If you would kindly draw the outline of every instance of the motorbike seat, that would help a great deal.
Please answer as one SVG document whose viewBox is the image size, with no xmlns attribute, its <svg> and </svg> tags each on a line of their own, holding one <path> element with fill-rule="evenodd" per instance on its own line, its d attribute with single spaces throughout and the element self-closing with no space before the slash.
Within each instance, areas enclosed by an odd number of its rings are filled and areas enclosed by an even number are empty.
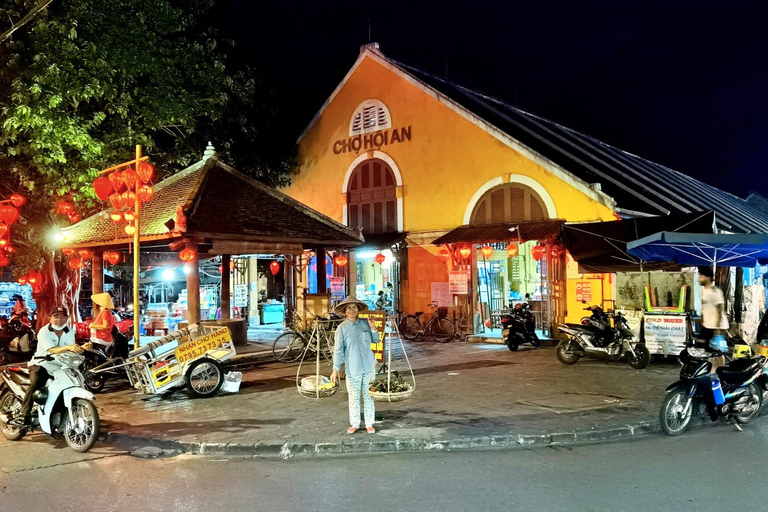
<svg viewBox="0 0 768 512">
<path fill-rule="evenodd" d="M 726 365 L 721 367 L 716 370 L 716 373 L 721 380 L 731 383 L 746 380 L 759 367 L 765 356 L 758 356 L 753 358 L 741 359 L 735 359 Z"/>
<path fill-rule="evenodd" d="M 21 385 L 28 385 L 30 382 L 29 370 L 23 370 L 19 369 L 19 370 L 12 369 L 10 376 L 13 381 Z"/>
<path fill-rule="evenodd" d="M 581 331 L 585 332 L 596 333 L 600 332 L 600 328 L 599 330 L 596 326 L 572 323 L 566 323 L 565 325 L 570 328 Z"/>
</svg>

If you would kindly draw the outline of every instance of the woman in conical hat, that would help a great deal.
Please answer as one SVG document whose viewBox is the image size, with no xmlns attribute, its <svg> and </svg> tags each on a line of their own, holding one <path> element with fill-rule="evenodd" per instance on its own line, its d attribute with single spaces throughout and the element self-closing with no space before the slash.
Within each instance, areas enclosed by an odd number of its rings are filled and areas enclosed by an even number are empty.
<svg viewBox="0 0 768 512">
<path fill-rule="evenodd" d="M 92 295 L 91 299 L 97 307 L 95 318 L 89 327 L 95 335 L 92 334 L 92 341 L 102 344 L 111 344 L 114 340 L 112 330 L 115 323 L 115 319 L 112 311 L 114 307 L 111 297 L 108 293 L 101 293 Z"/>
<path fill-rule="evenodd" d="M 361 394 L 364 404 L 364 415 L 366 430 L 370 435 L 376 432 L 373 426 L 375 419 L 375 405 L 373 399 L 368 392 L 368 384 L 374 379 L 376 360 L 370 345 L 378 342 L 378 336 L 373 319 L 369 318 L 367 322 L 358 318 L 359 312 L 368 310 L 367 305 L 350 294 L 334 309 L 346 318 L 335 330 L 335 345 L 333 367 L 333 371 L 330 378 L 333 383 L 339 382 L 339 374 L 341 363 L 345 364 L 346 374 L 346 382 L 349 400 L 349 414 L 350 426 L 346 433 L 353 434 L 360 428 L 360 408 Z"/>
</svg>

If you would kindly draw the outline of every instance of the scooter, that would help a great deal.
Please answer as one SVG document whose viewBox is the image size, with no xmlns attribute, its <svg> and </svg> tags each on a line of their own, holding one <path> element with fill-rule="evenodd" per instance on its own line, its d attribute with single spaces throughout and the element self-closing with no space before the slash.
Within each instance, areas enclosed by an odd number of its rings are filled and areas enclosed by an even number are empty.
<svg viewBox="0 0 768 512">
<path fill-rule="evenodd" d="M 70 352 L 45 355 L 42 360 L 56 361 L 60 365 L 44 388 L 36 390 L 33 395 L 32 428 L 41 430 L 55 439 L 64 438 L 71 449 L 81 453 L 90 450 L 97 441 L 100 425 L 98 411 L 93 402 L 96 397 L 84 388 L 84 378 L 78 369 L 84 360 L 84 356 Z M 28 431 L 28 427 L 21 425 L 19 415 L 26 390 L 29 386 L 29 370 L 17 367 L 8 367 L 0 375 L 0 429 L 4 437 L 11 441 L 17 441 L 23 438 Z"/>
<path fill-rule="evenodd" d="M 520 344 L 529 343 L 535 347 L 540 347 L 540 342 L 535 331 L 535 319 L 531 311 L 530 302 L 516 304 L 511 314 L 501 316 L 502 334 L 506 344 L 510 351 L 517 351 Z"/>
<path fill-rule="evenodd" d="M 661 406 L 659 415 L 661 426 L 665 433 L 672 436 L 682 434 L 689 427 L 693 415 L 699 413 L 702 406 L 712 421 L 723 419 L 732 423 L 738 430 L 742 430 L 741 425 L 749 422 L 759 415 L 762 404 L 763 391 L 768 389 L 768 377 L 765 372 L 768 367 L 768 359 L 761 355 L 744 359 L 735 359 L 726 365 L 717 368 L 715 375 L 711 374 L 713 357 L 724 356 L 726 352 L 716 350 L 703 343 L 692 342 L 688 344 L 679 357 L 683 364 L 678 381 L 669 386 Z"/>
<path fill-rule="evenodd" d="M 28 321 L 24 322 L 21 317 L 14 317 L 4 325 L 0 334 L 0 365 L 15 363 L 25 362 L 31 359 L 35 352 L 37 347 L 37 340 L 35 332 Z"/>
</svg>

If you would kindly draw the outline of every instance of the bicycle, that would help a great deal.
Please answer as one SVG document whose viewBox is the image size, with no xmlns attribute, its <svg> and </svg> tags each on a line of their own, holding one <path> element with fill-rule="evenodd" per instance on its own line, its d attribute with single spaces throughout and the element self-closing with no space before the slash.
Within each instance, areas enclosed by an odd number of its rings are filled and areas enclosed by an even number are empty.
<svg viewBox="0 0 768 512">
<path fill-rule="evenodd" d="M 332 361 L 335 341 L 334 336 L 336 327 L 343 320 L 337 315 L 332 313 L 329 318 L 314 316 L 310 325 L 302 329 L 293 328 L 279 335 L 273 343 L 272 351 L 275 358 L 282 362 L 294 362 L 299 359 L 306 349 L 308 353 L 315 354 L 320 345 L 321 356 Z M 297 314 L 294 320 L 294 326 L 302 323 Z M 317 335 L 313 335 L 315 323 L 317 327 Z"/>
<path fill-rule="evenodd" d="M 417 312 L 411 315 L 406 315 L 401 318 L 398 325 L 401 336 L 408 340 L 413 340 L 420 335 L 431 335 L 434 340 L 441 343 L 446 343 L 452 340 L 455 335 L 455 327 L 453 323 L 446 318 L 447 312 L 447 308 L 438 308 L 435 300 L 427 306 L 434 308 L 434 312 L 425 324 L 422 322 L 421 317 L 425 312 Z"/>
</svg>

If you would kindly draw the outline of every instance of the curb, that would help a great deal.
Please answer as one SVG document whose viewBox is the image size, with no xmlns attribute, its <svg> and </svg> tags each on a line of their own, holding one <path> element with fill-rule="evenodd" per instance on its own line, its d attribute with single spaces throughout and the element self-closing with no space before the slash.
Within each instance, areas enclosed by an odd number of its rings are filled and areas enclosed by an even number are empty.
<svg viewBox="0 0 768 512">
<path fill-rule="evenodd" d="M 171 441 L 112 432 L 107 433 L 105 442 L 125 450 L 138 457 L 159 457 L 185 454 L 247 456 L 287 459 L 297 456 L 316 456 L 363 453 L 442 451 L 473 449 L 514 449 L 584 445 L 621 440 L 627 440 L 662 432 L 658 423 L 644 422 L 633 425 L 616 426 L 611 428 L 537 434 L 517 434 L 478 436 L 470 436 L 452 439 L 389 439 L 381 438 L 365 441 L 351 438 L 340 442 L 324 442 L 312 443 L 290 442 L 221 443 Z"/>
</svg>

